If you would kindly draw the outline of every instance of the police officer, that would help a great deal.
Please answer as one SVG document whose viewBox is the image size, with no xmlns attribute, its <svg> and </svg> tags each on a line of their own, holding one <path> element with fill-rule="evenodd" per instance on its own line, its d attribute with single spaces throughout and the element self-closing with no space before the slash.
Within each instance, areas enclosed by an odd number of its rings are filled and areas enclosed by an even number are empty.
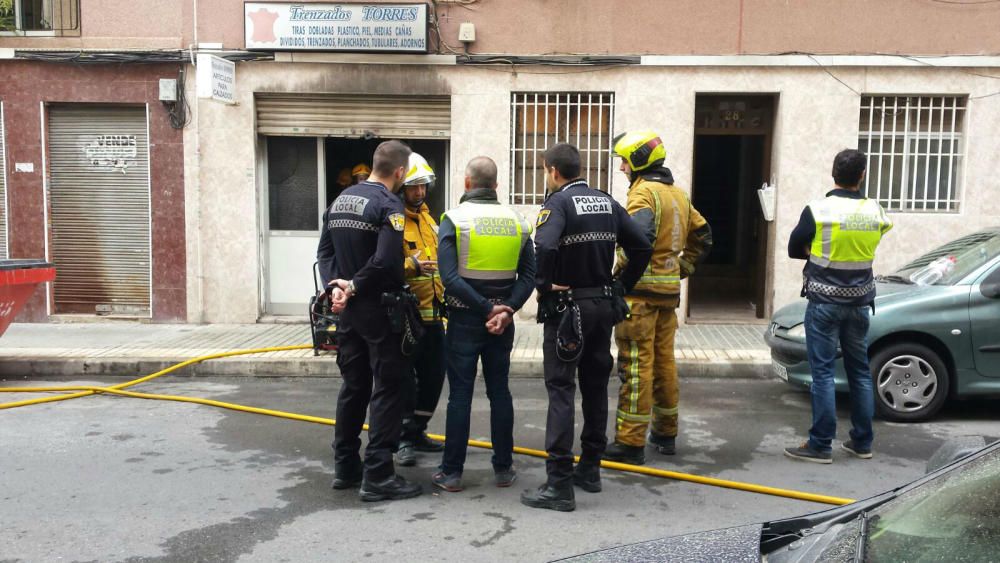
<svg viewBox="0 0 1000 563">
<path fill-rule="evenodd" d="M 428 437 L 425 431 L 438 403 L 445 377 L 445 337 L 443 321 L 444 288 L 440 277 L 437 273 L 438 227 L 425 201 L 428 192 L 436 177 L 433 170 L 422 156 L 411 152 L 407 174 L 402 191 L 405 215 L 403 248 L 405 280 L 419 300 L 419 312 L 425 335 L 416 344 L 412 359 L 413 368 L 405 379 L 404 396 L 403 431 L 396 461 L 402 466 L 415 466 L 417 459 L 416 452 L 439 452 L 444 448 L 443 444 Z"/>
<path fill-rule="evenodd" d="M 623 134 L 613 139 L 614 152 L 623 159 L 620 169 L 630 180 L 626 209 L 642 229 L 654 248 L 652 260 L 628 298 L 631 316 L 616 327 L 616 340 L 618 351 L 618 373 L 621 383 L 616 420 L 616 437 L 603 456 L 608 460 L 639 465 L 645 462 L 644 448 L 648 429 L 650 442 L 661 454 L 674 455 L 678 426 L 678 379 L 674 349 L 681 280 L 691 275 L 696 265 L 707 255 L 713 243 L 709 224 L 693 206 L 684 191 L 675 186 L 671 171 L 664 166 L 666 151 L 660 137 L 653 132 L 641 131 Z"/>
<path fill-rule="evenodd" d="M 806 260 L 802 294 L 808 301 L 804 322 L 807 349 L 812 378 L 812 424 L 807 442 L 785 449 L 785 455 L 794 459 L 825 464 L 832 463 L 832 442 L 836 435 L 837 416 L 834 383 L 835 362 L 840 349 L 849 386 L 852 428 L 849 440 L 840 444 L 843 450 L 857 458 L 868 459 L 872 456 L 874 398 L 868 356 L 869 307 L 873 307 L 876 289 L 872 266 L 876 250 L 882 238 L 893 226 L 880 204 L 863 196 L 860 188 L 865 177 L 867 158 L 861 151 L 846 148 L 835 156 L 832 173 L 836 187 L 827 193 L 825 198 L 811 203 L 804 209 L 789 239 L 788 252 L 790 258 Z"/>
<path fill-rule="evenodd" d="M 522 503 L 531 507 L 567 511 L 575 510 L 574 483 L 589 492 L 599 492 L 601 488 L 599 465 L 607 443 L 606 432 L 608 405 L 607 388 L 613 362 L 610 352 L 611 327 L 626 317 L 623 295 L 636 284 L 650 259 L 652 247 L 639 227 L 610 195 L 590 187 L 581 176 L 580 152 L 571 145 L 560 143 L 549 148 L 543 156 L 548 188 L 551 192 L 539 213 L 536 223 L 536 287 L 539 293 L 539 321 L 544 323 L 543 357 L 545 382 L 549 398 L 546 432 L 547 482 L 534 491 L 525 491 L 521 497 Z M 581 434 L 582 453 L 579 465 L 573 470 L 574 397 L 577 377 L 580 385 L 584 422 Z M 629 262 L 617 280 L 612 279 L 616 243 L 622 247 Z"/>
<path fill-rule="evenodd" d="M 338 399 L 334 447 L 336 476 L 333 483 L 334 489 L 347 489 L 360 485 L 360 496 L 363 501 L 394 500 L 418 496 L 423 490 L 394 473 L 393 456 L 400 438 L 402 414 L 401 379 L 410 366 L 402 352 L 403 334 L 394 327 L 400 324 L 389 317 L 385 303 L 401 302 L 404 283 L 402 246 L 404 225 L 403 204 L 395 193 L 403 183 L 411 150 L 397 140 L 380 143 L 375 152 L 373 174 L 366 180 L 345 190 L 325 213 L 323 236 L 330 238 L 336 259 L 333 263 L 332 300 L 334 312 L 342 312 L 338 334 L 339 346 L 337 361 L 343 380 Z M 371 402 L 369 440 L 363 464 L 359 455 L 361 430 Z"/>
<path fill-rule="evenodd" d="M 473 391 L 480 360 L 490 406 L 491 439 L 494 452 L 492 460 L 495 486 L 504 488 L 512 485 L 517 475 L 512 465 L 514 410 L 508 383 L 510 359 L 514 338 L 513 314 L 522 307 L 534 289 L 535 260 L 531 239 L 531 226 L 517 211 L 500 204 L 497 198 L 497 166 L 491 158 L 480 156 L 471 160 L 466 169 L 465 192 L 458 207 L 450 210 L 443 216 L 440 234 L 440 263 L 449 314 L 448 345 L 448 369 L 449 391 L 445 447 L 439 472 L 431 476 L 434 486 L 450 492 L 460 492 L 470 430 Z"/>
</svg>

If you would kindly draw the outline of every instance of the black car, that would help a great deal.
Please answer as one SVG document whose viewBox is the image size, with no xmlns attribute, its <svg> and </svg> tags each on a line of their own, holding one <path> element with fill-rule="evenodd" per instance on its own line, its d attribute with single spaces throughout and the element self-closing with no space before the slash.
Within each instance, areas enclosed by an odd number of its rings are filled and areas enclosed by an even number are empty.
<svg viewBox="0 0 1000 563">
<path fill-rule="evenodd" d="M 799 562 L 946 562 L 1000 561 L 1000 441 L 967 454 L 970 448 L 959 443 L 953 443 L 939 451 L 928 465 L 930 472 L 921 479 L 862 501 L 801 517 L 667 538 L 623 546 L 574 557 L 568 560 L 583 562 L 693 561 L 758 562 L 780 563 Z"/>
</svg>

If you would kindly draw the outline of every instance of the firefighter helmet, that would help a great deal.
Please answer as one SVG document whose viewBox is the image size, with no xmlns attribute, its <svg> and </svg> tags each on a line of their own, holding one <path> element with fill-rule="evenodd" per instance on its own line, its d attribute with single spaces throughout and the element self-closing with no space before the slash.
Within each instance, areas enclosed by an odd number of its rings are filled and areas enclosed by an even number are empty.
<svg viewBox="0 0 1000 563">
<path fill-rule="evenodd" d="M 429 165 L 424 157 L 414 151 L 410 154 L 407 173 L 405 179 L 404 186 L 424 185 L 433 183 L 436 177 L 434 171 Z"/>
<path fill-rule="evenodd" d="M 637 172 L 663 164 L 666 156 L 666 149 L 658 135 L 650 131 L 639 131 L 637 132 L 627 132 L 617 136 L 612 140 L 614 153 L 626 160 L 633 171 Z"/>
</svg>

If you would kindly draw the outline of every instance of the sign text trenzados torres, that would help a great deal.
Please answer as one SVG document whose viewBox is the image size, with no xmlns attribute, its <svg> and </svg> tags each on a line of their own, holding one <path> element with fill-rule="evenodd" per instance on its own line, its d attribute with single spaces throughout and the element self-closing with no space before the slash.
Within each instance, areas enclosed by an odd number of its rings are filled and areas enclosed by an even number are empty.
<svg viewBox="0 0 1000 563">
<path fill-rule="evenodd" d="M 427 53 L 427 4 L 421 4 L 281 3 L 259 2 L 245 2 L 245 34 L 246 48 L 277 51 L 292 50 L 397 52 Z"/>
</svg>

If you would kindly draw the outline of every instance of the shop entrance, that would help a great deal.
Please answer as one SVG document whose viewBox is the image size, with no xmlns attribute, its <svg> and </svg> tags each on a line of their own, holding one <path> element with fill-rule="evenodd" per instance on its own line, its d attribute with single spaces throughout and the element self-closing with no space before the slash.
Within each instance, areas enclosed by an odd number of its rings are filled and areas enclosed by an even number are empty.
<svg viewBox="0 0 1000 563">
<path fill-rule="evenodd" d="M 383 139 L 367 138 L 269 136 L 263 138 L 266 155 L 261 159 L 266 163 L 264 175 L 267 179 L 265 215 L 264 220 L 267 235 L 265 243 L 265 314 L 306 316 L 308 302 L 314 291 L 312 270 L 322 226 L 322 215 L 331 202 L 352 182 L 342 183 L 341 172 L 362 164 L 371 167 L 373 151 Z M 438 176 L 427 198 L 427 203 L 435 217 L 443 213 L 446 203 L 448 141 L 436 139 L 406 139 L 406 144 L 426 158 Z"/>
<path fill-rule="evenodd" d="M 712 226 L 714 245 L 712 252 L 692 277 L 689 285 L 688 322 L 762 322 L 770 312 L 770 292 L 768 274 L 773 257 L 769 253 L 773 232 L 772 223 L 765 221 L 756 191 L 770 178 L 771 143 L 775 98 L 771 96 L 738 96 L 704 95 L 697 98 L 692 202 Z"/>
</svg>

